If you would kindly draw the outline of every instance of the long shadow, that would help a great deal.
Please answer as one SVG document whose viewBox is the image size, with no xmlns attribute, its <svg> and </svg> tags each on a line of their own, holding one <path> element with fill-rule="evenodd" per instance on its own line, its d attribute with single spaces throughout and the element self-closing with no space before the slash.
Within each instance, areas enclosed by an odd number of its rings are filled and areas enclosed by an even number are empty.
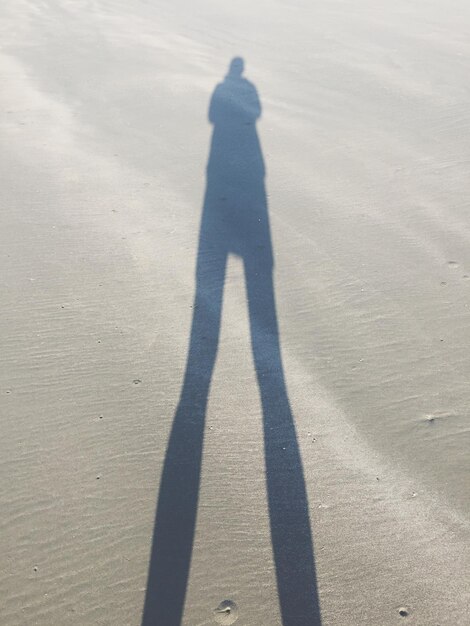
<svg viewBox="0 0 470 626">
<path fill-rule="evenodd" d="M 198 249 L 194 310 L 186 369 L 179 404 L 176 411 L 166 454 L 159 492 L 142 626 L 179 626 L 182 620 L 197 514 L 205 417 L 211 379 L 218 346 L 227 256 L 234 253 L 243 259 L 247 290 L 252 349 L 262 403 L 264 434 L 266 480 L 272 545 L 283 626 L 313 626 L 321 623 L 317 592 L 313 547 L 303 469 L 283 371 L 273 283 L 273 258 L 265 183 L 265 167 L 255 122 L 261 116 L 261 106 L 255 86 L 243 77 L 243 59 L 235 58 L 231 62 L 227 76 L 215 89 L 210 103 L 209 118 L 213 128 Z"/>
</svg>

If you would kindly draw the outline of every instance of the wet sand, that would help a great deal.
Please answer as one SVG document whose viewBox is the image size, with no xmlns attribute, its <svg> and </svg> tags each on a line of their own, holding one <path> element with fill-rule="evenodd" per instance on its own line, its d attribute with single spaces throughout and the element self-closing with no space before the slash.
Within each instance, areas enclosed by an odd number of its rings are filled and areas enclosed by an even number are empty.
<svg viewBox="0 0 470 626">
<path fill-rule="evenodd" d="M 463 1 L 405 2 L 194 2 L 7 0 L 0 8 L 1 145 L 0 280 L 0 414 L 0 621 L 1 625 L 243 625 L 464 625 L 468 623 L 470 332 L 469 114 L 470 9 Z M 219 122 L 208 117 L 210 100 L 236 55 L 244 58 L 244 75 L 258 94 L 260 111 L 245 120 L 225 112 L 221 124 L 232 129 L 220 144 L 214 141 Z M 233 222 L 228 232 L 211 218 L 224 202 L 238 210 L 240 188 L 267 228 L 259 234 L 247 217 Z"/>
</svg>

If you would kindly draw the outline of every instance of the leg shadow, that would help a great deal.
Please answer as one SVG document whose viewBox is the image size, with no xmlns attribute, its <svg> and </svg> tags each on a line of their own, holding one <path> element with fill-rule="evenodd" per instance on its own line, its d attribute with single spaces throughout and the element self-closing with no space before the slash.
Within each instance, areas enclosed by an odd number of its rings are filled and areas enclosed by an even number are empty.
<svg viewBox="0 0 470 626">
<path fill-rule="evenodd" d="M 249 260 L 244 263 L 247 288 L 253 353 L 262 403 L 265 455 L 266 479 L 271 536 L 276 573 L 278 594 L 283 626 L 321 625 L 317 590 L 312 537 L 304 475 L 294 422 L 288 398 L 281 356 L 272 273 L 269 268 L 260 267 L 259 263 L 252 264 Z"/>
<path fill-rule="evenodd" d="M 217 352 L 226 262 L 226 258 L 215 251 L 205 250 L 200 246 L 197 270 L 197 283 L 189 351 L 186 370 L 180 399 L 171 430 L 160 484 L 143 617 L 141 626 L 179 626 L 181 622 L 187 585 L 193 545 L 198 503 L 205 416 L 211 378 Z"/>
</svg>

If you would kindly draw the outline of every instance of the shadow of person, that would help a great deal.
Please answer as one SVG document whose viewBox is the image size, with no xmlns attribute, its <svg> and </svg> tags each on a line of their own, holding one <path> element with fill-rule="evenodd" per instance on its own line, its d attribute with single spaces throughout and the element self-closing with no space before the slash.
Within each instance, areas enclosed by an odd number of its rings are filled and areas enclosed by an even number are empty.
<svg viewBox="0 0 470 626">
<path fill-rule="evenodd" d="M 264 437 L 266 481 L 271 534 L 281 615 L 283 626 L 309 626 L 320 624 L 313 549 L 305 483 L 295 428 L 288 398 L 282 363 L 273 284 L 273 258 L 265 184 L 265 166 L 255 124 L 262 112 L 256 89 L 243 75 L 243 60 L 235 57 L 223 82 L 216 87 L 210 103 L 209 118 L 213 128 L 198 249 L 194 310 L 186 369 L 180 398 L 169 439 L 160 485 L 142 626 L 179 626 L 182 618 L 194 536 L 199 492 L 205 416 L 210 384 L 218 347 L 226 264 L 229 253 L 243 259 L 247 292 L 252 349 L 262 405 Z"/>
</svg>

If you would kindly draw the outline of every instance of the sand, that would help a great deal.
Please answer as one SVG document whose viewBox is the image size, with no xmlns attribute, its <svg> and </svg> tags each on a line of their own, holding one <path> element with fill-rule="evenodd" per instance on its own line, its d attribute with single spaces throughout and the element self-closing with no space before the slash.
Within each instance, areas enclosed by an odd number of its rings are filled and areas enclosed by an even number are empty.
<svg viewBox="0 0 470 626">
<path fill-rule="evenodd" d="M 234 623 L 246 626 L 357 625 L 459 626 L 469 624 L 469 590 L 470 211 L 470 7 L 464 0 L 292 1 L 3 0 L 0 7 L 1 210 L 0 215 L 0 413 L 0 625 L 197 626 Z M 228 69 L 233 57 L 244 57 L 243 68 Z"/>
</svg>

